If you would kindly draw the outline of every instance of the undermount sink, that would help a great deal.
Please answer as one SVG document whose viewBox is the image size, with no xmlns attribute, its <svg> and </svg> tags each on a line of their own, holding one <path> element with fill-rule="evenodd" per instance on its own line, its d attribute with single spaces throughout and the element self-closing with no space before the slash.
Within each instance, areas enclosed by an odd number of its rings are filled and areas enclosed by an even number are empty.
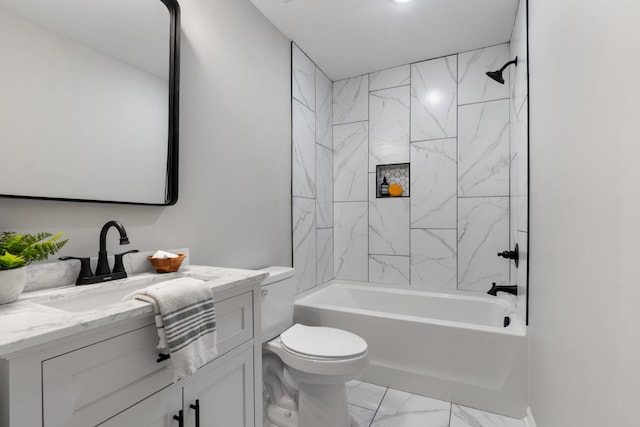
<svg viewBox="0 0 640 427">
<path fill-rule="evenodd" d="M 54 299 L 45 297 L 32 301 L 38 304 L 70 312 L 82 312 L 99 309 L 103 307 L 121 302 L 125 296 L 135 291 L 165 280 L 171 279 L 175 277 L 162 276 L 162 278 L 155 275 L 144 277 L 126 279 L 120 282 L 110 282 L 99 285 L 88 285 L 74 288 L 70 292 L 56 295 Z"/>
</svg>

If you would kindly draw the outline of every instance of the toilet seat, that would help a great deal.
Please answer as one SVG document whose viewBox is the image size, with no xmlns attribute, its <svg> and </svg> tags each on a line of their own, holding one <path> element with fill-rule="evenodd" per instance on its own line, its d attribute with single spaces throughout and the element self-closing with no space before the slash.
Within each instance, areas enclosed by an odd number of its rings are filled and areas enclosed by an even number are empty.
<svg viewBox="0 0 640 427">
<path fill-rule="evenodd" d="M 300 357 L 308 357 L 316 359 L 327 359 L 331 360 L 348 359 L 360 356 L 367 352 L 367 345 L 366 341 L 357 335 L 350 332 L 334 328 L 324 327 L 312 327 L 299 324 L 295 324 L 281 334 L 280 338 L 284 349 Z"/>
<path fill-rule="evenodd" d="M 331 381 L 337 380 L 343 376 L 347 376 L 353 379 L 363 371 L 368 364 L 368 354 L 366 341 L 354 334 L 333 328 L 317 327 L 312 327 L 296 324 L 285 331 L 279 336 L 265 343 L 263 347 L 279 356 L 286 366 L 299 371 L 299 375 L 310 375 L 320 377 L 334 377 Z M 321 341 L 322 337 L 339 337 L 331 343 Z M 342 341 L 348 342 L 342 349 L 336 348 L 342 345 Z M 314 351 L 321 354 L 310 354 Z M 286 340 L 288 345 L 282 342 Z"/>
</svg>

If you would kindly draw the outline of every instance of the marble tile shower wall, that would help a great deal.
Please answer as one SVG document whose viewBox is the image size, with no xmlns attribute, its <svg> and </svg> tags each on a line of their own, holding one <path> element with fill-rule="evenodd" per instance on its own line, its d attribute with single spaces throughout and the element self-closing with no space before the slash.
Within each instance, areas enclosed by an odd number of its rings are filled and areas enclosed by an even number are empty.
<svg viewBox="0 0 640 427">
<path fill-rule="evenodd" d="M 521 148 L 510 147 L 510 133 L 519 132 L 510 127 L 510 98 L 519 96 L 520 85 L 511 82 L 501 85 L 488 79 L 484 72 L 500 68 L 517 49 L 509 43 L 411 64 L 335 82 L 333 86 L 334 188 L 334 269 L 336 278 L 411 286 L 418 288 L 439 288 L 486 291 L 492 282 L 505 283 L 510 281 L 509 262 L 496 256 L 497 252 L 506 250 L 519 235 L 510 224 L 510 211 L 526 202 L 526 195 L 509 189 L 521 174 L 526 165 Z M 411 197 L 376 199 L 376 165 L 411 162 Z"/>
<path fill-rule="evenodd" d="M 515 69 L 511 67 L 510 96 L 510 121 L 511 183 L 510 206 L 511 213 L 510 234 L 510 247 L 513 248 L 517 242 L 521 253 L 521 264 L 517 270 L 513 264 L 511 268 L 511 282 L 518 285 L 517 305 L 524 318 L 526 307 L 527 283 L 528 214 L 528 94 L 527 73 L 528 63 L 527 40 L 526 2 L 521 0 L 519 6 L 511 39 L 510 50 L 510 58 L 518 57 L 518 65 Z"/>
<path fill-rule="evenodd" d="M 332 117 L 332 81 L 296 46 L 292 44 L 292 194 L 293 234 L 293 265 L 298 274 L 298 292 L 302 292 L 334 278 L 333 205 L 333 131 L 331 123 Z"/>
</svg>

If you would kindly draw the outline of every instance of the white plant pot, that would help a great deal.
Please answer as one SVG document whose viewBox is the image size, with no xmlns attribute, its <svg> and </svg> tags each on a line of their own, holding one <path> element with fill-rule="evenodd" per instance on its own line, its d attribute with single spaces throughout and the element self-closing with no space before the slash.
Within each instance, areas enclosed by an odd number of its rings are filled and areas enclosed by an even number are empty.
<svg viewBox="0 0 640 427">
<path fill-rule="evenodd" d="M 7 304 L 16 301 L 20 296 L 25 286 L 27 276 L 25 267 L 19 268 L 5 270 L 0 270 L 0 304 Z"/>
</svg>

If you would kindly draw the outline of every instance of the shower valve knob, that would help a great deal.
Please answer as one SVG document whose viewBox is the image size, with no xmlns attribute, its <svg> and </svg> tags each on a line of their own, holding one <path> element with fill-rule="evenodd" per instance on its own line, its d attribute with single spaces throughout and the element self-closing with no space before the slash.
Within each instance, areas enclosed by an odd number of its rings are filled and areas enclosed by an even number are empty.
<svg viewBox="0 0 640 427">
<path fill-rule="evenodd" d="M 519 248 L 517 242 L 513 251 L 507 251 L 499 252 L 497 255 L 506 259 L 509 259 L 514 260 L 516 268 L 518 267 L 519 263 Z"/>
</svg>

